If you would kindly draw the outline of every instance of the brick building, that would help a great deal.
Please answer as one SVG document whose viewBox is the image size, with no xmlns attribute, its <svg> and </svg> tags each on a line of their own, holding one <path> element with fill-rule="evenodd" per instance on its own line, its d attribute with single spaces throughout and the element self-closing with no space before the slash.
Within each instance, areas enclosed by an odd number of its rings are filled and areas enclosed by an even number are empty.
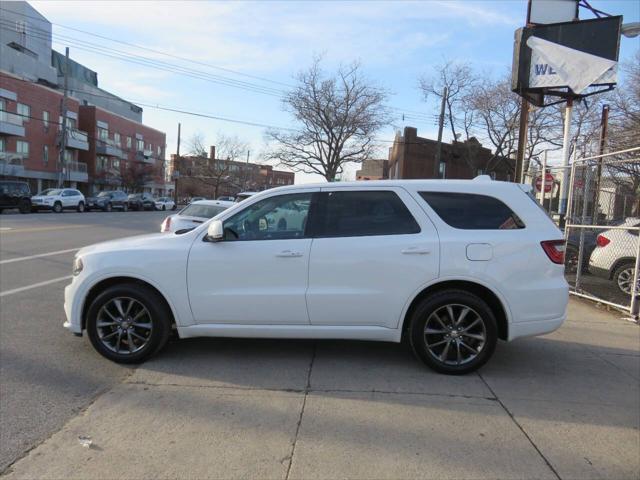
<svg viewBox="0 0 640 480">
<path fill-rule="evenodd" d="M 260 191 L 274 187 L 294 184 L 295 174 L 291 172 L 276 170 L 270 165 L 263 165 L 247 162 L 227 160 L 216 158 L 215 146 L 211 146 L 209 157 L 181 156 L 178 161 L 176 155 L 171 155 L 169 170 L 172 174 L 178 172 L 178 199 L 200 196 L 214 199 L 223 196 L 233 196 L 242 191 Z"/>
<path fill-rule="evenodd" d="M 361 169 L 356 171 L 356 180 L 377 180 L 390 178 L 388 176 L 389 161 L 382 159 L 371 159 L 369 160 L 364 160 L 361 165 Z"/>
<path fill-rule="evenodd" d="M 437 178 L 458 179 L 470 179 L 482 174 L 491 175 L 494 179 L 509 181 L 514 177 L 514 160 L 493 155 L 490 149 L 483 147 L 474 137 L 464 142 L 442 143 L 441 163 L 438 167 L 439 174 Z M 393 145 L 389 150 L 389 178 L 398 179 L 436 178 L 434 170 L 437 145 L 437 141 L 417 136 L 417 129 L 413 127 L 405 127 L 402 135 L 397 133 Z"/>
<path fill-rule="evenodd" d="M 51 49 L 51 24 L 26 2 L 5 1 L 0 12 L 0 133 L 0 177 L 27 181 L 34 192 L 61 185 L 77 188 L 86 194 L 107 188 L 123 188 L 130 191 L 144 191 L 165 195 L 168 186 L 164 180 L 165 134 L 142 124 L 142 109 L 98 87 L 97 73 L 72 60 L 67 61 L 65 57 Z M 66 134 L 63 142 L 63 91 L 65 67 L 67 71 Z M 63 143 L 67 146 L 62 153 Z"/>
</svg>

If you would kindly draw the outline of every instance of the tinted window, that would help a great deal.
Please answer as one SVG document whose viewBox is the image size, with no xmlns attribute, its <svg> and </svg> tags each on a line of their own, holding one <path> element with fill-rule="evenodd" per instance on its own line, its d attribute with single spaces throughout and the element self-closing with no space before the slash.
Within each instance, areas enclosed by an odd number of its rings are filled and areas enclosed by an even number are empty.
<svg viewBox="0 0 640 480">
<path fill-rule="evenodd" d="M 503 202 L 493 197 L 483 195 L 460 193 L 436 192 L 419 192 L 422 197 L 443 221 L 454 228 L 475 230 L 486 229 L 490 230 L 501 229 L 515 229 L 524 228 L 524 224 L 518 216 Z"/>
<path fill-rule="evenodd" d="M 321 194 L 318 213 L 318 221 L 314 231 L 314 236 L 329 237 L 338 237 L 413 234 L 420 232 L 420 227 L 397 194 L 391 191 L 340 191 Z"/>
<path fill-rule="evenodd" d="M 312 194 L 308 193 L 298 194 L 280 195 L 259 201 L 251 205 L 224 222 L 225 240 L 270 240 L 304 238 Z"/>
</svg>

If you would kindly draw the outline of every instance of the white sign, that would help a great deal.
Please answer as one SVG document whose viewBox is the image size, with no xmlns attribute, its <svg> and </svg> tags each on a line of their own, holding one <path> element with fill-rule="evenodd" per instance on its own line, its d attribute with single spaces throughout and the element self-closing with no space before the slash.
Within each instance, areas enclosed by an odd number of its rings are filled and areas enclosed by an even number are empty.
<svg viewBox="0 0 640 480">
<path fill-rule="evenodd" d="M 578 8 L 578 0 L 531 0 L 531 6 L 529 18 L 529 23 L 540 24 L 547 24 L 567 22 L 576 20 Z"/>
<path fill-rule="evenodd" d="M 533 36 L 527 40 L 527 45 L 532 49 L 531 64 L 529 75 L 529 88 L 556 87 L 569 87 L 574 93 L 579 94 L 591 84 L 616 83 L 617 77 L 617 62 L 577 50 Z"/>
</svg>

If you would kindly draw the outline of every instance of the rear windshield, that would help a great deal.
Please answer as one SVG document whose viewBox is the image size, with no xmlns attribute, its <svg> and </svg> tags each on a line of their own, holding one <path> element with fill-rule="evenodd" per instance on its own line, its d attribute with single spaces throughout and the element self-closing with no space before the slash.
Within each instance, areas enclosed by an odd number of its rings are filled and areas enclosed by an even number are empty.
<svg viewBox="0 0 640 480">
<path fill-rule="evenodd" d="M 211 218 L 217 215 L 226 209 L 228 207 L 216 205 L 205 205 L 191 204 L 181 211 L 179 215 L 191 216 L 205 218 Z"/>
<path fill-rule="evenodd" d="M 504 203 L 496 198 L 484 195 L 461 193 L 439 192 L 420 192 L 421 196 L 444 222 L 455 228 L 474 230 L 499 230 L 524 228 L 525 226 L 521 219 Z"/>
</svg>

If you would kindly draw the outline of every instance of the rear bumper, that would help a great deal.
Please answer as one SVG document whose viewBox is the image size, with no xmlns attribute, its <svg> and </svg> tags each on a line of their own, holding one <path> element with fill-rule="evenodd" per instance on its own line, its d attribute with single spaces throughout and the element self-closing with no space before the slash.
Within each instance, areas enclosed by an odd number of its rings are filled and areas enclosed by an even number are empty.
<svg viewBox="0 0 640 480">
<path fill-rule="evenodd" d="M 556 330 L 563 324 L 567 316 L 566 311 L 561 317 L 539 321 L 513 323 L 509 325 L 509 341 L 513 340 L 517 338 L 536 336 L 547 334 Z"/>
</svg>

